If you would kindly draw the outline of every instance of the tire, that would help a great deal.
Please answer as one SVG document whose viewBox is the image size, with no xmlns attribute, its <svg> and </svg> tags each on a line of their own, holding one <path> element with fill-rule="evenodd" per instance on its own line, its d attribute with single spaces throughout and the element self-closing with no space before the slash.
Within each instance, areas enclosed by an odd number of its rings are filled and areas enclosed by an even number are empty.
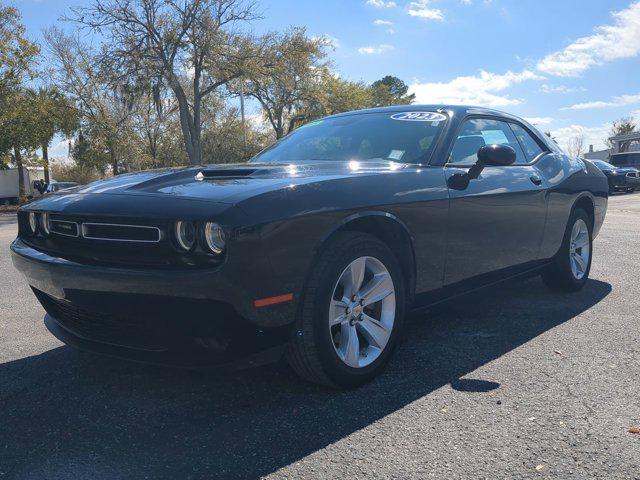
<svg viewBox="0 0 640 480">
<path fill-rule="evenodd" d="M 592 243 L 593 237 L 593 227 L 591 219 L 583 209 L 577 208 L 573 212 L 568 222 L 562 244 L 551 265 L 542 273 L 543 281 L 551 290 L 565 292 L 573 292 L 581 290 L 588 279 L 593 253 Z M 579 248 L 572 255 L 572 236 L 574 236 L 574 229 L 585 226 L 587 239 L 580 235 L 583 240 L 578 240 L 576 244 L 583 242 L 583 246 Z M 584 259 L 585 247 L 588 247 L 588 259 Z M 578 260 L 576 254 L 582 261 L 582 267 Z"/>
<path fill-rule="evenodd" d="M 286 354 L 287 360 L 295 372 L 307 380 L 336 388 L 352 388 L 368 382 L 381 372 L 387 363 L 398 341 L 404 316 L 406 296 L 403 276 L 398 260 L 388 247 L 374 236 L 357 232 L 338 232 L 320 251 L 306 284 Z M 345 279 L 350 278 L 351 268 L 358 270 L 363 261 L 365 265 L 362 286 L 358 293 L 363 293 L 376 282 L 381 282 L 380 292 L 392 289 L 394 293 L 373 304 L 363 306 L 359 303 L 350 303 L 353 310 L 343 310 L 343 303 L 339 299 L 349 295 Z M 387 342 L 378 340 L 382 348 L 378 348 L 366 338 L 373 338 L 368 331 L 374 326 L 386 327 L 381 330 L 373 329 L 375 335 L 383 331 Z M 330 318 L 343 318 L 351 318 L 330 326 Z M 349 332 L 358 332 L 353 340 Z M 364 313 L 358 319 L 350 317 Z M 369 296 L 369 300 L 383 295 Z"/>
</svg>

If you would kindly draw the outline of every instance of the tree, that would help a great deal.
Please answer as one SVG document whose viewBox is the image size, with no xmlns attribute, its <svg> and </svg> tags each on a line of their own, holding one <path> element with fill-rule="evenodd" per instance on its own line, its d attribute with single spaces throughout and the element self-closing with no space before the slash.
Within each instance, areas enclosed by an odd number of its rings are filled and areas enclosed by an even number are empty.
<svg viewBox="0 0 640 480">
<path fill-rule="evenodd" d="M 14 90 L 11 94 L 5 97 L 6 103 L 0 114 L 0 143 L 9 147 L 9 152 L 12 154 L 13 162 L 18 169 L 19 192 L 20 202 L 26 201 L 26 192 L 24 187 L 23 160 L 23 153 L 31 151 L 38 147 L 36 139 L 36 128 L 32 112 L 34 107 L 32 99 L 27 95 L 25 91 L 18 91 Z"/>
<path fill-rule="evenodd" d="M 305 115 L 305 120 L 309 121 L 314 119 L 347 111 L 369 108 L 373 106 L 372 91 L 367 85 L 361 82 L 353 82 L 342 79 L 326 70 L 316 83 L 309 97 L 304 103 L 301 109 Z"/>
<path fill-rule="evenodd" d="M 574 157 L 580 157 L 584 155 L 585 149 L 585 138 L 584 133 L 580 132 L 569 141 L 568 148 L 568 152 L 569 156 Z"/>
<path fill-rule="evenodd" d="M 604 142 L 611 148 L 615 147 L 614 143 L 609 138 L 631 133 L 635 131 L 637 126 L 635 122 L 632 117 L 625 117 L 613 122 L 609 133 L 609 137 Z M 619 142 L 618 149 L 619 152 L 624 152 L 628 151 L 632 141 L 623 141 Z"/>
<path fill-rule="evenodd" d="M 373 104 L 377 107 L 384 106 L 403 105 L 412 104 L 415 99 L 415 94 L 407 94 L 409 88 L 404 81 L 394 76 L 387 75 L 381 79 L 374 82 L 371 86 L 373 98 Z"/>
<path fill-rule="evenodd" d="M 30 146 L 30 137 L 31 119 L 28 112 L 26 99 L 22 90 L 25 80 L 33 75 L 39 50 L 38 45 L 29 41 L 25 34 L 25 28 L 20 22 L 19 12 L 15 8 L 0 6 L 0 154 L 6 155 L 13 152 L 13 160 L 18 168 L 19 194 L 21 200 L 25 200 L 24 179 L 22 164 L 22 149 Z"/>
<path fill-rule="evenodd" d="M 247 94 L 256 99 L 262 107 L 265 117 L 273 127 L 277 140 L 294 128 L 297 121 L 302 119 L 305 115 L 295 111 L 305 100 L 309 99 L 314 86 L 327 67 L 324 48 L 329 45 L 325 38 L 308 38 L 305 28 L 295 27 L 282 34 L 272 33 L 263 37 L 261 44 L 262 54 L 254 57 L 261 57 L 262 64 L 248 72 L 247 82 L 243 77 L 232 85 L 232 90 L 238 93 L 243 86 Z"/>
<path fill-rule="evenodd" d="M 12 7 L 5 7 L 0 5 L 0 95 L 6 95 L 6 90 L 22 84 L 25 76 L 31 76 L 34 70 L 36 57 L 40 54 L 38 45 L 32 42 L 26 37 L 25 28 L 20 22 L 21 18 L 18 10 Z"/>
<path fill-rule="evenodd" d="M 114 175 L 118 175 L 122 163 L 133 157 L 138 142 L 135 142 L 132 125 L 134 106 L 131 93 L 126 87 L 107 84 L 104 73 L 101 69 L 96 52 L 77 38 L 66 34 L 57 28 L 53 28 L 45 32 L 45 37 L 53 62 L 53 68 L 50 75 L 57 87 L 67 94 L 77 106 L 79 118 L 79 137 L 84 139 L 84 146 L 76 150 L 79 159 L 94 161 L 81 153 L 88 147 L 90 138 L 92 149 L 103 152 L 94 159 L 108 163 Z M 106 164 L 94 165 L 103 171 Z"/>
<path fill-rule="evenodd" d="M 232 80 L 240 77 L 246 70 L 247 52 L 252 52 L 249 38 L 234 31 L 237 25 L 255 18 L 253 3 L 241 0 L 94 0 L 93 6 L 75 9 L 74 21 L 102 33 L 105 41 L 100 59 L 105 71 L 112 73 L 112 81 L 117 84 L 130 82 L 139 83 L 145 79 L 158 77 L 164 79 L 177 98 L 183 139 L 189 159 L 192 164 L 199 164 L 202 160 L 202 100 Z"/>
<path fill-rule="evenodd" d="M 216 102 L 207 102 L 205 121 L 206 128 L 203 133 L 203 155 L 204 163 L 232 163 L 244 161 L 258 153 L 274 140 L 271 129 L 266 125 L 262 126 L 250 121 L 243 127 L 238 109 L 225 104 L 224 99 L 218 97 Z M 211 100 L 217 98 L 212 96 Z"/>
<path fill-rule="evenodd" d="M 42 152 L 45 182 L 50 183 L 48 148 L 55 135 L 61 133 L 68 137 L 77 129 L 78 123 L 78 113 L 71 101 L 55 88 L 50 88 L 28 89 L 27 94 L 30 98 L 33 109 L 32 113 L 33 117 L 35 134 Z"/>
</svg>

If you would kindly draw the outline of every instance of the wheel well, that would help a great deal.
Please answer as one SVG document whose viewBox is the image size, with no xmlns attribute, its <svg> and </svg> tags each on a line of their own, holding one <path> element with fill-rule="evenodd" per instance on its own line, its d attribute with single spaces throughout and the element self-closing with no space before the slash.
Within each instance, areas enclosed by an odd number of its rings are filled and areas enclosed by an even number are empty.
<svg viewBox="0 0 640 480">
<path fill-rule="evenodd" d="M 367 233 L 377 238 L 388 246 L 397 258 L 403 271 L 404 279 L 407 286 L 407 300 L 412 304 L 415 290 L 415 259 L 413 247 L 413 243 L 406 229 L 397 221 L 385 216 L 367 216 L 352 220 L 342 226 L 331 235 L 343 231 L 353 231 Z"/>
<path fill-rule="evenodd" d="M 594 205 L 591 199 L 585 196 L 579 198 L 574 205 L 574 210 L 581 208 L 586 212 L 589 217 L 591 221 L 593 227 L 595 220 L 595 216 Z"/>
</svg>

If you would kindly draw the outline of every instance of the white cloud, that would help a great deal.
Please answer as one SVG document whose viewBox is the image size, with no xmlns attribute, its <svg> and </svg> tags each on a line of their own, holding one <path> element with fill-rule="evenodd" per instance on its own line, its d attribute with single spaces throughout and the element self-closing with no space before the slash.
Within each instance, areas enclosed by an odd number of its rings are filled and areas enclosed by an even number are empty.
<svg viewBox="0 0 640 480">
<path fill-rule="evenodd" d="M 526 70 L 519 73 L 509 71 L 503 75 L 482 71 L 476 76 L 460 76 L 448 82 L 415 83 L 410 86 L 410 93 L 416 94 L 416 102 L 426 104 L 432 103 L 439 104 L 466 104 L 493 107 L 507 106 L 520 104 L 521 100 L 498 94 L 513 85 L 531 80 L 539 80 L 543 78 L 530 71 Z"/>
<path fill-rule="evenodd" d="M 396 2 L 395 1 L 373 0 L 367 0 L 365 4 L 370 5 L 376 8 L 392 8 L 397 6 Z"/>
<path fill-rule="evenodd" d="M 563 85 L 542 84 L 539 90 L 543 93 L 556 93 L 567 94 L 582 91 L 586 91 L 585 87 L 568 87 Z"/>
<path fill-rule="evenodd" d="M 550 124 L 553 123 L 554 119 L 550 117 L 525 117 L 525 120 L 532 124 L 532 125 L 539 126 L 545 126 Z"/>
<path fill-rule="evenodd" d="M 386 20 L 378 19 L 373 22 L 375 26 L 392 26 L 393 24 L 393 22 Z"/>
<path fill-rule="evenodd" d="M 584 136 L 585 142 L 585 146 L 593 145 L 595 150 L 601 150 L 607 148 L 605 141 L 609 136 L 610 124 L 605 124 L 594 127 L 587 127 L 580 125 L 575 124 L 564 127 L 552 131 L 552 135 L 563 149 L 567 150 L 571 141 L 580 135 Z"/>
<path fill-rule="evenodd" d="M 52 145 L 49 147 L 48 152 L 49 159 L 51 163 L 64 164 L 70 164 L 73 160 L 70 155 L 69 151 L 74 145 L 74 138 L 66 139 L 58 135 L 54 137 Z M 41 149 L 37 149 L 36 153 L 39 156 L 43 155 Z"/>
<path fill-rule="evenodd" d="M 417 17 L 430 20 L 444 20 L 444 16 L 443 12 L 439 9 L 429 8 L 428 6 L 431 0 L 417 0 L 409 3 L 407 13 L 411 16 Z"/>
<path fill-rule="evenodd" d="M 546 56 L 536 67 L 541 71 L 553 75 L 564 77 L 577 76 L 594 66 L 601 65 L 614 60 L 635 57 L 640 53 L 640 1 L 632 3 L 627 9 L 612 13 L 614 20 L 613 25 L 603 25 L 596 28 L 594 34 L 580 38 L 561 50 Z"/>
<path fill-rule="evenodd" d="M 390 51 L 395 48 L 391 45 L 382 44 L 378 46 L 367 46 L 358 48 L 358 53 L 364 55 L 377 55 L 385 53 Z"/>
<path fill-rule="evenodd" d="M 594 101 L 575 104 L 569 107 L 562 108 L 561 110 L 582 110 L 598 108 L 621 107 L 640 103 L 640 93 L 635 95 L 627 95 L 617 96 L 608 101 Z"/>
<path fill-rule="evenodd" d="M 55 160 L 60 161 L 66 161 L 70 159 L 69 150 L 73 145 L 73 139 L 68 140 L 66 139 L 61 139 L 56 143 L 48 149 L 49 158 L 53 161 Z"/>
</svg>

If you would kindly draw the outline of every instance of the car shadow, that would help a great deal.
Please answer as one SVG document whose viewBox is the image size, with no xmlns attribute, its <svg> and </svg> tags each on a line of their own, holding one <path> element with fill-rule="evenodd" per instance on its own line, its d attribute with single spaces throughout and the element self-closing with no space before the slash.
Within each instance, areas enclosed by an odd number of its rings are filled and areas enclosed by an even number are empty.
<svg viewBox="0 0 640 480">
<path fill-rule="evenodd" d="M 376 381 L 352 391 L 335 391 L 299 381 L 287 367 L 277 365 L 231 374 L 183 371 L 128 363 L 123 361 L 81 353 L 65 347 L 0 365 L 0 473 L 12 478 L 254 478 L 267 475 L 332 444 L 448 384 L 463 395 L 467 392 L 488 392 L 500 388 L 499 379 L 479 378 L 476 369 L 556 327 L 573 319 L 605 298 L 612 289 L 607 283 L 591 279 L 580 293 L 564 295 L 549 292 L 537 278 L 477 293 L 412 317 L 406 324 L 404 342 L 383 374 Z"/>
</svg>

